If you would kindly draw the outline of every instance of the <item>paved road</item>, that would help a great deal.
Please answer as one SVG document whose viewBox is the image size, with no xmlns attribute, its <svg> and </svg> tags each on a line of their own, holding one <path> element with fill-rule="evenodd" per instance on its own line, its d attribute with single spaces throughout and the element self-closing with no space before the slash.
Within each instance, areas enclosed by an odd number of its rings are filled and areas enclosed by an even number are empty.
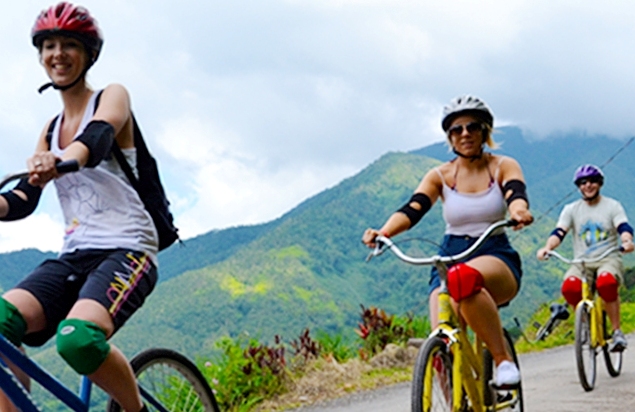
<svg viewBox="0 0 635 412">
<path fill-rule="evenodd" d="M 635 354 L 627 351 L 624 355 L 624 364 L 621 376 L 612 379 L 606 371 L 602 354 L 597 357 L 597 377 L 595 390 L 586 393 L 581 387 L 578 380 L 573 347 L 567 346 L 537 353 L 528 354 L 520 356 L 525 404 L 525 411 L 531 412 L 538 411 L 542 412 L 635 411 Z M 299 412 L 410 412 L 410 391 L 409 382 L 374 391 L 352 395 L 339 400 L 293 410 Z M 635 335 L 630 335 L 629 339 L 631 346 L 635 345 Z"/>
</svg>

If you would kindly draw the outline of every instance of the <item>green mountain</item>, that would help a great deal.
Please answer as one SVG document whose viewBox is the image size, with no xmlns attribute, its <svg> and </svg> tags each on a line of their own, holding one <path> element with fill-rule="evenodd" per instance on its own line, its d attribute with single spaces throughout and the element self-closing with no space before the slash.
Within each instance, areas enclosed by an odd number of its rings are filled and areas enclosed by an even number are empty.
<svg viewBox="0 0 635 412">
<path fill-rule="evenodd" d="M 174 246 L 160 254 L 160 282 L 144 306 L 114 339 L 129 355 L 149 346 L 171 347 L 195 356 L 208 356 L 221 335 L 235 336 L 244 332 L 269 342 L 277 334 L 287 341 L 297 337 L 305 327 L 328 332 L 350 334 L 359 320 L 360 304 L 378 306 L 391 313 L 426 315 L 429 268 L 415 267 L 402 263 L 388 253 L 367 263 L 365 259 L 369 251 L 359 242 L 364 228 L 380 226 L 387 217 L 407 200 L 425 172 L 451 156 L 441 142 L 411 153 L 388 153 L 357 174 L 307 200 L 278 219 L 264 224 L 215 231 L 184 241 L 183 247 Z M 568 136 L 532 141 L 515 128 L 502 128 L 496 138 L 503 143 L 498 152 L 516 157 L 523 167 L 536 223 L 521 232 L 509 232 L 512 242 L 523 258 L 524 274 L 520 295 L 500 313 L 508 325 L 515 316 L 525 321 L 539 305 L 557 297 L 563 267 L 555 262 L 542 263 L 535 260 L 535 252 L 552 229 L 562 205 L 577 197 L 570 179 L 576 166 L 587 161 L 602 165 L 622 148 L 626 142 L 602 137 Z M 631 216 L 635 216 L 633 180 L 635 166 L 629 161 L 631 148 L 627 147 L 604 168 L 608 179 L 602 193 L 620 199 Z M 434 253 L 445 229 L 438 203 L 414 229 L 396 238 L 410 253 L 422 255 Z M 34 262 L 36 258 L 24 251 L 0 256 L 3 262 Z M 5 277 L 0 284 L 5 289 L 14 283 L 15 277 Z M 18 269 L 28 272 L 26 265 Z"/>
</svg>

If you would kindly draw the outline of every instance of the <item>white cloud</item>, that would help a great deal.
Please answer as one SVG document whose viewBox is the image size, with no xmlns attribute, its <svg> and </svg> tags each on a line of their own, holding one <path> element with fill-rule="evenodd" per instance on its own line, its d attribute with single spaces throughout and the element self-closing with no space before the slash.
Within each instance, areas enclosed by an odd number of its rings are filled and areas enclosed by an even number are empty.
<svg viewBox="0 0 635 412">
<path fill-rule="evenodd" d="M 59 220 L 43 213 L 40 213 L 22 221 L 10 222 L 2 222 L 0 233 L 0 251 L 12 251 L 30 248 L 36 248 L 45 251 L 59 251 L 62 245 L 63 227 Z"/>
<path fill-rule="evenodd" d="M 166 1 L 85 0 L 81 2 L 97 17 L 106 38 L 103 54 L 90 73 L 89 82 L 99 88 L 118 81 L 130 90 L 134 110 L 151 149 L 156 156 L 184 236 L 233 225 L 262 222 L 278 217 L 305 199 L 351 175 L 389 150 L 410 150 L 445 139 L 439 127 L 442 106 L 457 94 L 478 94 L 493 108 L 498 124 L 518 124 L 540 136 L 570 128 L 618 136 L 630 135 L 635 127 L 630 96 L 635 95 L 635 78 L 630 74 L 635 63 L 631 42 L 635 35 L 632 19 L 635 3 L 620 1 L 609 4 L 590 0 L 484 1 L 380 0 L 293 0 L 212 2 L 199 0 Z M 47 80 L 28 36 L 37 13 L 48 4 L 27 0 L 6 5 L 0 33 L 6 41 L 0 74 L 5 81 L 0 91 L 0 172 L 22 170 L 46 121 L 60 109 L 60 98 L 54 90 L 38 96 L 35 89 Z M 50 200 L 41 205 L 36 215 L 24 222 L 61 237 L 59 229 L 50 227 L 49 219 L 59 220 L 56 203 Z M 1 224 L 1 248 L 28 242 L 27 236 L 18 241 L 20 223 Z"/>
<path fill-rule="evenodd" d="M 191 237 L 208 231 L 212 228 L 217 228 L 264 222 L 277 217 L 306 198 L 345 176 L 353 173 L 354 169 L 335 168 L 321 169 L 309 168 L 279 169 L 268 167 L 266 159 L 259 159 L 255 153 L 240 151 L 243 146 L 241 137 L 229 131 L 224 131 L 201 119 L 184 117 L 166 125 L 165 132 L 159 139 L 164 149 L 170 148 L 175 161 L 185 167 L 180 169 L 184 192 L 174 193 L 173 206 L 180 211 L 177 222 L 184 237 Z"/>
</svg>

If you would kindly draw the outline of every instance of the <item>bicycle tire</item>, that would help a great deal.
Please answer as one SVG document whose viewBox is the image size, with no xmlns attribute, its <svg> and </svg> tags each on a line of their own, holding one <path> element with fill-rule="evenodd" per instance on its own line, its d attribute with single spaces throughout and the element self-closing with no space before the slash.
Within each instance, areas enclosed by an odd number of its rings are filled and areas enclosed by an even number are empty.
<svg viewBox="0 0 635 412">
<path fill-rule="evenodd" d="M 172 412 L 220 412 L 219 408 L 212 390 L 201 372 L 191 360 L 175 351 L 161 348 L 151 348 L 137 354 L 130 362 L 139 384 L 156 399 L 170 405 L 165 408 Z M 114 400 L 109 399 L 107 411 L 112 412 L 120 412 L 124 410 Z M 157 411 L 153 406 L 146 402 L 149 411 Z"/>
<path fill-rule="evenodd" d="M 622 367 L 622 356 L 623 352 L 610 352 L 609 347 L 608 341 L 611 337 L 608 332 L 607 315 L 606 311 L 603 311 L 602 318 L 603 316 L 603 331 L 605 340 L 607 341 L 602 348 L 605 364 L 608 372 L 611 377 L 616 377 L 620 375 Z"/>
<path fill-rule="evenodd" d="M 590 391 L 594 389 L 596 376 L 596 351 L 591 342 L 590 319 L 590 314 L 588 306 L 584 304 L 579 304 L 576 309 L 575 318 L 575 352 L 578 375 L 581 384 L 585 391 Z"/>
<path fill-rule="evenodd" d="M 524 403 L 522 387 L 522 379 L 518 386 L 510 390 L 496 390 L 489 384 L 495 377 L 494 375 L 495 367 L 492 355 L 486 348 L 483 352 L 484 378 L 484 404 L 492 410 L 503 410 L 517 412 L 524 412 Z M 520 370 L 520 365 L 512 339 L 507 330 L 503 329 L 506 348 L 511 355 L 514 362 Z M 503 409 L 497 409 L 496 405 L 503 402 L 509 403 L 510 407 Z"/>
<path fill-rule="evenodd" d="M 438 337 L 428 338 L 419 351 L 414 367 L 411 395 L 411 400 L 412 412 L 421 412 L 452 411 L 453 396 L 452 392 L 452 356 L 445 341 Z"/>
</svg>

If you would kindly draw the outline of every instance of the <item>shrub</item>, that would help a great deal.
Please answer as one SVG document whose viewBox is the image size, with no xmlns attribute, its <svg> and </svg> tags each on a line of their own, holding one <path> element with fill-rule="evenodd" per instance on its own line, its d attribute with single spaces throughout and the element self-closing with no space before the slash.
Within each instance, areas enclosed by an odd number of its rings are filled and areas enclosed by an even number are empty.
<svg viewBox="0 0 635 412">
<path fill-rule="evenodd" d="M 246 411 L 264 399 L 283 391 L 287 372 L 285 368 L 284 349 L 279 336 L 276 337 L 274 346 L 265 346 L 254 339 L 249 339 L 243 336 L 234 340 L 228 337 L 223 338 L 216 344 L 223 352 L 220 358 L 206 368 L 207 374 L 211 376 L 212 387 L 222 410 L 231 411 Z"/>
<path fill-rule="evenodd" d="M 358 324 L 359 328 L 355 330 L 358 335 L 362 340 L 362 347 L 360 351 L 360 355 L 362 359 L 366 359 L 382 351 L 390 343 L 401 344 L 405 344 L 409 338 L 413 337 L 418 333 L 424 333 L 419 331 L 425 329 L 425 325 L 415 321 L 412 315 L 407 316 L 403 318 L 396 318 L 395 315 L 389 315 L 383 310 L 372 306 L 367 308 L 360 304 L 362 311 L 361 315 L 362 321 Z"/>
<path fill-rule="evenodd" d="M 347 344 L 341 334 L 339 334 L 332 336 L 325 332 L 318 332 L 317 337 L 316 338 L 320 345 L 322 355 L 327 356 L 332 356 L 336 361 L 341 363 L 347 360 L 354 358 L 356 355 L 356 351 L 351 344 Z"/>
<path fill-rule="evenodd" d="M 395 316 L 394 322 L 403 329 L 403 334 L 401 340 L 396 343 L 406 343 L 409 338 L 423 338 L 429 335 L 431 328 L 429 318 L 425 316 L 416 316 L 412 313 L 407 313 L 403 316 Z"/>
<path fill-rule="evenodd" d="M 293 355 L 295 359 L 299 358 L 305 363 L 311 359 L 317 358 L 320 353 L 321 349 L 319 342 L 312 339 L 309 334 L 310 333 L 309 328 L 306 328 L 300 335 L 298 338 L 290 342 L 290 346 L 292 347 L 294 351 Z"/>
</svg>

